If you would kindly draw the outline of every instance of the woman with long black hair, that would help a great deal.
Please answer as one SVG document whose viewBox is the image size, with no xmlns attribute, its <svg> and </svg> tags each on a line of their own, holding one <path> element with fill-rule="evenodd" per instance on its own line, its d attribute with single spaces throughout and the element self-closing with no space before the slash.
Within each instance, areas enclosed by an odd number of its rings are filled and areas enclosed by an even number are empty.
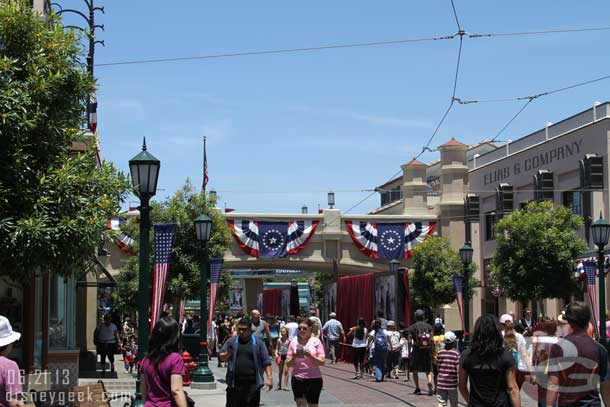
<svg viewBox="0 0 610 407">
<path fill-rule="evenodd" d="M 516 369 L 514 359 L 510 352 L 503 347 L 503 339 L 498 319 L 494 315 L 488 314 L 480 317 L 476 322 L 470 348 L 463 352 L 460 359 L 459 378 L 459 391 L 469 407 L 521 407 L 519 390 L 516 380 Z M 470 390 L 467 386 L 470 381 Z"/>
<path fill-rule="evenodd" d="M 353 351 L 353 360 L 355 371 L 355 375 L 354 379 L 358 379 L 363 377 L 363 369 L 367 346 L 367 331 L 365 321 L 363 318 L 359 318 L 355 326 L 350 329 L 347 336 L 353 335 L 352 345 Z"/>
<path fill-rule="evenodd" d="M 149 340 L 149 350 L 142 362 L 141 370 L 142 374 L 141 391 L 145 407 L 187 407 L 186 397 L 183 388 L 183 376 L 186 372 L 182 357 L 179 352 L 180 336 L 179 324 L 172 318 L 168 316 L 164 316 L 156 322 Z"/>
</svg>

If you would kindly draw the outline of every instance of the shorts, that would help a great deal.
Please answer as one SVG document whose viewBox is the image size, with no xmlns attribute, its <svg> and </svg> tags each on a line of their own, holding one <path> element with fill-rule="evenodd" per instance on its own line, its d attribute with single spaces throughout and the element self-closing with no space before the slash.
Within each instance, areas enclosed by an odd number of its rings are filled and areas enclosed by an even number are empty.
<svg viewBox="0 0 610 407">
<path fill-rule="evenodd" d="M 410 359 L 411 363 L 411 370 L 419 372 L 424 372 L 428 373 L 432 371 L 432 354 L 430 349 L 423 350 L 419 350 L 419 349 L 412 354 Z"/>
<path fill-rule="evenodd" d="M 283 354 L 279 355 L 281 356 L 281 361 L 285 361 L 287 358 L 287 354 Z"/>
<path fill-rule="evenodd" d="M 403 370 L 408 370 L 409 368 L 409 359 L 408 357 L 406 358 L 401 358 L 400 368 Z"/>
<path fill-rule="evenodd" d="M 306 399 L 308 404 L 319 404 L 319 399 L 321 391 L 323 386 L 323 382 L 322 378 L 301 379 L 293 376 L 291 381 L 291 385 L 295 401 L 298 399 Z"/>
<path fill-rule="evenodd" d="M 452 407 L 457 407 L 458 403 L 458 395 L 457 388 L 449 390 L 441 389 L 437 389 L 437 396 L 439 405 L 444 407 L 448 405 L 448 401 Z"/>
</svg>

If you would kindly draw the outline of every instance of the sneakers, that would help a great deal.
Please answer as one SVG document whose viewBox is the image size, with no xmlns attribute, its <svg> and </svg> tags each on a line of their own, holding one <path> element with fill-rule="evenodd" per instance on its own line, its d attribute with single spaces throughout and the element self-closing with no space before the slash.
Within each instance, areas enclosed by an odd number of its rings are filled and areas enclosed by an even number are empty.
<svg viewBox="0 0 610 407">
<path fill-rule="evenodd" d="M 428 387 L 428 396 L 433 396 L 434 394 L 433 388 L 432 385 L 429 384 Z"/>
<path fill-rule="evenodd" d="M 417 387 L 413 393 L 415 395 L 419 395 L 421 394 L 421 390 L 418 388 Z"/>
</svg>

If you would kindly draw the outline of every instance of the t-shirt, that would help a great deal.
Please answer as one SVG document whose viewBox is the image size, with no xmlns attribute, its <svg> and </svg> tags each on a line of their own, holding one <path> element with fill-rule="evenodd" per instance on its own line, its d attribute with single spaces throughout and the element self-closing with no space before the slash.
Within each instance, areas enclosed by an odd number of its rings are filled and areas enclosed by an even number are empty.
<svg viewBox="0 0 610 407">
<path fill-rule="evenodd" d="M 434 347 L 433 360 L 433 364 L 437 364 L 437 359 L 438 355 L 443 348 L 444 350 L 444 335 L 434 335 L 433 338 Z"/>
<path fill-rule="evenodd" d="M 256 369 L 254 364 L 252 338 L 249 337 L 245 340 L 239 337 L 239 345 L 237 348 L 235 372 L 235 378 L 236 382 L 256 382 Z"/>
<path fill-rule="evenodd" d="M 417 321 L 408 328 L 408 332 L 413 339 L 413 351 L 417 353 L 418 347 L 418 332 L 424 331 L 430 333 L 430 342 L 432 341 L 432 326 L 425 322 L 421 321 Z M 434 344 L 430 343 L 430 348 L 431 349 Z"/>
<path fill-rule="evenodd" d="M 497 357 L 496 360 L 490 363 L 482 360 L 477 353 L 472 353 L 470 347 L 462 353 L 459 363 L 468 373 L 468 378 L 470 385 L 470 407 L 486 407 L 490 406 L 501 407 L 509 407 L 511 405 L 507 391 L 507 373 L 510 369 L 515 367 L 515 361 L 509 350 L 504 349 Z"/>
<path fill-rule="evenodd" d="M 286 324 L 285 327 L 288 331 L 288 335 L 291 340 L 295 338 L 297 334 L 298 328 L 298 324 L 295 322 L 290 322 Z"/>
<path fill-rule="evenodd" d="M 182 357 L 179 353 L 174 352 L 169 355 L 155 367 L 147 356 L 142 362 L 142 373 L 146 381 L 147 389 L 145 407 L 172 407 L 174 404 L 171 389 L 171 375 L 180 375 L 184 376 L 186 373 Z"/>
<path fill-rule="evenodd" d="M 603 382 L 610 379 L 610 372 L 608 368 L 608 356 L 606 350 L 584 332 L 575 332 L 558 341 L 551 349 L 551 354 L 547 366 L 547 372 L 549 376 L 554 376 L 558 378 L 560 388 L 565 390 L 559 392 L 558 406 L 566 405 L 579 406 L 601 406 L 600 399 L 596 381 Z M 577 388 L 583 391 L 573 391 Z"/>
<path fill-rule="evenodd" d="M 410 348 L 408 340 L 406 338 L 402 337 L 400 340 L 401 352 L 401 358 L 408 358 L 410 353 Z"/>
<path fill-rule="evenodd" d="M 266 338 L 266 332 L 265 327 L 267 326 L 267 322 L 261 319 L 258 325 L 252 323 L 252 334 L 256 336 L 258 340 L 264 341 Z"/>
<path fill-rule="evenodd" d="M 357 348 L 366 347 L 367 345 L 367 329 L 363 327 L 363 334 L 362 339 L 358 339 L 357 336 L 357 332 L 358 328 L 355 329 L 353 335 L 352 347 Z"/>
<path fill-rule="evenodd" d="M 8 407 L 8 403 L 7 398 L 20 395 L 22 391 L 20 371 L 17 363 L 3 356 L 0 356 L 0 407 Z"/>
<path fill-rule="evenodd" d="M 119 332 L 117 327 L 113 322 L 108 325 L 103 323 L 98 326 L 97 331 L 97 340 L 101 343 L 116 343 L 116 338 L 115 333 Z"/>
<path fill-rule="evenodd" d="M 447 390 L 456 389 L 458 384 L 458 378 L 457 374 L 460 356 L 458 351 L 454 349 L 449 350 L 443 349 L 438 352 L 437 361 L 438 372 L 437 385 L 438 389 Z"/>
<path fill-rule="evenodd" d="M 323 330 L 327 339 L 333 341 L 339 340 L 341 336 L 341 332 L 343 329 L 341 322 L 333 318 L 326 322 L 323 328 Z"/>
<path fill-rule="evenodd" d="M 396 331 L 390 331 L 389 334 L 389 343 L 391 344 L 391 348 L 395 351 L 400 351 L 400 339 L 401 337 L 400 332 Z"/>
<path fill-rule="evenodd" d="M 292 376 L 301 379 L 322 378 L 319 367 L 309 356 L 299 357 L 296 356 L 296 350 L 299 343 L 298 338 L 294 338 L 290 343 L 287 355 L 288 359 L 293 358 L 294 363 L 292 372 Z M 312 355 L 318 358 L 325 358 L 325 353 L 324 348 L 320 340 L 314 337 L 310 337 L 310 338 L 303 348 L 308 350 Z"/>
</svg>

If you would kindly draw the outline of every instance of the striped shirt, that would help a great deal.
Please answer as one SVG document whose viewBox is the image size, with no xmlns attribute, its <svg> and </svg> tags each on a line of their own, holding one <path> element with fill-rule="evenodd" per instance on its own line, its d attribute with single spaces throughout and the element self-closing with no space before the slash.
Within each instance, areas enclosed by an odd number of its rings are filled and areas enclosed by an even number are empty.
<svg viewBox="0 0 610 407">
<path fill-rule="evenodd" d="M 437 385 L 438 389 L 447 390 L 452 390 L 457 388 L 458 382 L 457 372 L 458 370 L 460 356 L 458 351 L 454 349 L 448 350 L 444 349 L 439 351 L 437 358 L 438 374 L 438 383 Z"/>
</svg>

